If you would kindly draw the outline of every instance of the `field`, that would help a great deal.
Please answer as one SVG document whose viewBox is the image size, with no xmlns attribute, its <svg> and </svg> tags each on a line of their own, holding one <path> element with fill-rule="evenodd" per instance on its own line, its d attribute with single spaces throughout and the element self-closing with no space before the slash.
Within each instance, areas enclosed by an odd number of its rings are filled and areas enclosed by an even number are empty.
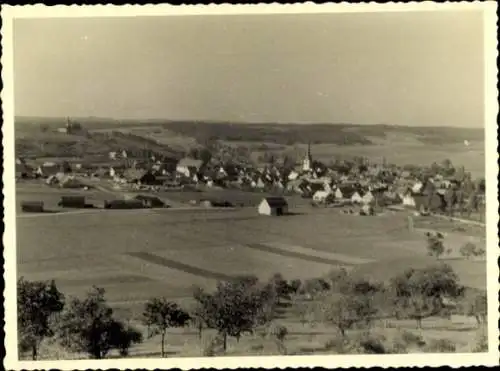
<svg viewBox="0 0 500 371">
<path fill-rule="evenodd" d="M 31 280 L 55 279 L 61 290 L 70 295 L 83 295 L 93 285 L 105 288 L 107 298 L 118 313 L 135 322 L 141 312 L 144 301 L 153 296 L 165 296 L 188 308 L 193 303 L 190 299 L 193 285 L 212 289 L 218 280 L 225 280 L 241 274 L 254 274 L 265 280 L 278 271 L 288 279 L 321 277 L 336 267 L 345 267 L 354 274 L 385 280 L 411 266 L 426 266 L 435 260 L 426 255 L 424 232 L 408 232 L 405 212 L 390 212 L 374 217 L 346 215 L 334 209 L 303 210 L 293 215 L 278 218 L 258 216 L 254 207 L 233 210 L 191 210 L 187 209 L 121 210 L 87 210 L 48 214 L 17 214 L 17 251 L 18 275 Z M 305 355 L 308 351 L 323 352 L 318 346 L 334 336 L 334 328 L 304 328 L 291 313 L 282 320 L 291 330 L 295 352 Z M 451 259 L 447 261 L 458 273 L 463 284 L 471 288 L 484 289 L 486 285 L 485 262 Z M 173 330 L 169 337 L 169 351 L 179 356 L 200 355 L 200 344 L 193 330 Z M 474 326 L 457 331 L 457 326 L 440 322 L 436 325 L 431 318 L 426 324 L 431 328 L 426 334 L 437 338 L 443 334 L 455 339 L 459 331 L 463 348 L 474 331 Z M 263 340 L 252 337 L 237 345 L 231 343 L 229 354 L 233 352 L 258 353 Z M 37 198 L 54 205 L 63 192 L 46 187 L 44 192 L 39 189 Z M 158 351 L 158 339 L 150 339 L 136 349 L 134 354 L 149 355 Z M 34 196 L 37 187 L 24 185 L 18 188 L 16 203 Z M 91 191 L 89 199 L 99 200 L 109 198 L 108 194 Z M 460 244 L 468 238 L 465 234 L 462 240 L 452 240 L 454 244 Z M 384 334 L 397 331 L 390 328 Z M 414 324 L 405 324 L 411 329 Z"/>
</svg>

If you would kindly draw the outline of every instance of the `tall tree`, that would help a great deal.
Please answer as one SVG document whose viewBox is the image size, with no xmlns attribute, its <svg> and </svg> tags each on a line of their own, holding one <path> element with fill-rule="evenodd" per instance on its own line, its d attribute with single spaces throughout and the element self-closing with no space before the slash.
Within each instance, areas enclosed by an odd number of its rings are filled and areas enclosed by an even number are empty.
<svg viewBox="0 0 500 371">
<path fill-rule="evenodd" d="M 17 319 L 19 339 L 19 347 L 22 351 L 27 350 L 31 351 L 32 360 L 38 359 L 38 350 L 41 343 L 45 338 L 53 336 L 54 332 L 51 324 L 51 320 L 55 314 L 61 312 L 64 306 L 64 296 L 57 288 L 54 281 L 49 282 L 39 281 L 27 281 L 22 277 L 18 280 L 17 287 Z"/>
<path fill-rule="evenodd" d="M 191 317 L 175 303 L 171 302 L 164 298 L 152 298 L 145 304 L 145 308 L 143 314 L 143 318 L 144 324 L 148 326 L 149 337 L 159 334 L 161 335 L 161 357 L 165 357 L 165 342 L 166 332 L 168 328 L 177 327 L 181 327 L 186 326 Z"/>
</svg>

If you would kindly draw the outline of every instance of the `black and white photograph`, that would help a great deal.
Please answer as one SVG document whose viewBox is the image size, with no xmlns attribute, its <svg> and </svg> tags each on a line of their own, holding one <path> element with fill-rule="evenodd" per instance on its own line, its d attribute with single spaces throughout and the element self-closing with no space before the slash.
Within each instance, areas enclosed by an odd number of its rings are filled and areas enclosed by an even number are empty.
<svg viewBox="0 0 500 371">
<path fill-rule="evenodd" d="M 246 367 L 429 365 L 498 365 L 498 259 L 496 3 L 425 4 L 279 5 L 189 7 L 143 6 L 2 7 L 2 84 L 5 230 L 4 234 L 6 333 L 7 368 L 30 369 Z"/>
</svg>

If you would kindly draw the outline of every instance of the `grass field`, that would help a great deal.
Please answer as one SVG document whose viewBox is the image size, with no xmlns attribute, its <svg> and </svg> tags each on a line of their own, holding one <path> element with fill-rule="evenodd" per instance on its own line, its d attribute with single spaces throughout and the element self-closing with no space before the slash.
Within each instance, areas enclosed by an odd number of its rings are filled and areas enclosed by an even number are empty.
<svg viewBox="0 0 500 371">
<path fill-rule="evenodd" d="M 144 301 L 153 296 L 166 296 L 186 307 L 190 307 L 193 284 L 211 290 L 218 280 L 225 280 L 241 274 L 253 274 L 264 280 L 279 271 L 286 279 L 319 277 L 338 267 L 345 267 L 355 275 L 385 280 L 409 267 L 421 267 L 433 263 L 434 259 L 426 255 L 425 235 L 420 232 L 409 232 L 406 226 L 406 213 L 390 212 L 374 217 L 341 214 L 337 209 L 303 210 L 295 215 L 276 217 L 259 216 L 254 207 L 231 210 L 150 209 L 140 210 L 87 210 L 48 214 L 17 214 L 17 257 L 18 275 L 31 280 L 55 279 L 61 290 L 69 295 L 83 295 L 93 285 L 105 288 L 107 299 L 120 315 L 142 328 L 138 320 Z M 280 320 L 290 329 L 291 354 L 329 353 L 323 344 L 336 335 L 334 328 L 305 328 L 292 313 Z M 486 263 L 451 259 L 446 262 L 455 269 L 463 285 L 480 289 L 486 288 Z M 180 356 L 199 356 L 203 346 L 192 329 L 169 331 L 168 352 Z M 16 203 L 23 199 L 42 199 L 55 205 L 65 191 L 38 185 L 23 185 L 18 187 Z M 267 339 L 247 336 L 241 344 L 231 343 L 227 354 L 277 354 Z M 434 325 L 430 319 L 428 336 L 458 338 L 462 347 L 468 346 L 466 340 L 476 331 L 474 326 L 461 330 L 447 322 Z M 136 356 L 158 355 L 158 338 L 153 338 L 133 350 Z M 94 190 L 85 192 L 90 201 L 108 199 L 111 195 Z M 395 330 L 384 329 L 385 336 Z M 414 324 L 403 324 L 411 329 Z"/>
</svg>

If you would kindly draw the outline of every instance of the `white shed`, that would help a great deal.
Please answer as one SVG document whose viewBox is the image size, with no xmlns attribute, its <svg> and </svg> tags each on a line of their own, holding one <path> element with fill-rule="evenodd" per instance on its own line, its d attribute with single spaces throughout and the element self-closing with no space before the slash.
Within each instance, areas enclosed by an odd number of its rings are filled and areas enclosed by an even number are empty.
<svg viewBox="0 0 500 371">
<path fill-rule="evenodd" d="M 265 197 L 261 202 L 258 207 L 258 213 L 262 215 L 277 216 L 284 215 L 288 213 L 288 204 L 286 200 L 282 197 Z"/>
</svg>

